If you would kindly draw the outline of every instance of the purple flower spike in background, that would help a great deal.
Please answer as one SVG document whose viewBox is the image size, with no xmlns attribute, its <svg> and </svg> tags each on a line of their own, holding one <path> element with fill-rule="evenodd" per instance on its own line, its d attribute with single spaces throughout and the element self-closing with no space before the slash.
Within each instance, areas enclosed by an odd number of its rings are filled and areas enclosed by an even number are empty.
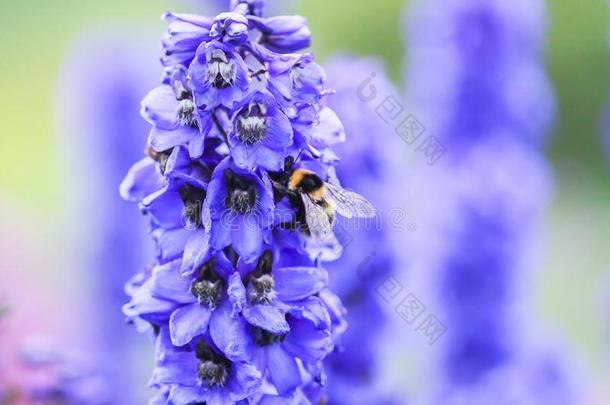
<svg viewBox="0 0 610 405">
<path fill-rule="evenodd" d="M 550 195 L 550 173 L 541 151 L 542 141 L 551 123 L 554 101 L 542 61 L 542 40 L 545 27 L 543 1 L 434 0 L 420 2 L 413 12 L 411 23 L 412 51 L 408 81 L 409 99 L 446 149 L 446 154 L 419 179 L 422 190 L 422 231 L 412 242 L 415 266 L 424 285 L 422 291 L 436 291 L 436 296 L 424 297 L 429 309 L 438 317 L 437 330 L 441 331 L 430 350 L 437 361 L 425 404 L 577 404 L 565 359 L 540 336 L 543 321 L 535 316 L 525 287 L 528 273 L 540 266 L 538 259 L 541 255 L 539 239 L 541 220 Z"/>
<path fill-rule="evenodd" d="M 291 53 L 309 46 L 310 34 L 304 18 L 297 16 L 264 18 L 262 1 L 233 1 L 231 9 L 212 18 L 166 13 L 169 29 L 163 41 L 164 82 L 148 94 L 142 104 L 142 116 L 153 125 L 146 150 L 148 155 L 134 165 L 120 187 L 122 197 L 139 203 L 140 210 L 148 217 L 157 250 L 156 261 L 131 280 L 126 288 L 132 300 L 124 306 L 124 313 L 138 329 L 151 331 L 157 336 L 156 363 L 151 385 L 159 391 L 153 403 L 185 404 L 279 403 L 317 404 L 326 399 L 324 363 L 345 327 L 341 300 L 330 290 L 324 260 L 338 255 L 342 248 L 332 228 L 339 217 L 374 217 L 375 209 L 363 196 L 342 188 L 335 174 L 336 157 L 329 147 L 344 140 L 343 127 L 336 114 L 325 104 L 329 91 L 324 72 L 311 55 Z"/>
<path fill-rule="evenodd" d="M 107 375 L 108 383 L 117 388 L 113 400 L 128 403 L 142 402 L 144 391 L 132 388 L 146 381 L 145 363 L 137 360 L 141 339 L 125 331 L 124 318 L 119 311 L 125 299 L 123 284 L 137 268 L 143 266 L 151 249 L 151 243 L 142 235 L 147 225 L 116 193 L 116 185 L 139 154 L 142 142 L 146 139 L 147 126 L 134 109 L 138 107 L 141 98 L 159 76 L 153 69 L 140 69 L 143 64 L 154 63 L 156 56 L 154 47 L 142 47 L 145 35 L 138 35 L 129 28 L 112 27 L 86 33 L 69 49 L 59 78 L 57 101 L 62 147 L 66 154 L 65 178 L 68 186 L 96 192 L 67 193 L 66 223 L 74 225 L 64 228 L 69 237 L 69 245 L 65 248 L 72 252 L 63 263 L 77 282 L 77 296 L 85 315 L 86 326 L 77 329 L 89 333 L 81 338 L 87 343 L 86 350 L 92 354 L 91 362 Z M 119 360 L 125 363 L 120 369 L 114 368 Z"/>
<path fill-rule="evenodd" d="M 337 171 L 338 178 L 349 188 L 366 190 L 379 212 L 380 221 L 367 222 L 365 227 L 351 221 L 341 221 L 342 232 L 349 235 L 349 244 L 345 246 L 344 256 L 328 266 L 331 277 L 331 288 L 337 292 L 346 306 L 349 326 L 344 335 L 340 337 L 337 351 L 327 359 L 329 395 L 330 404 L 384 404 L 397 403 L 380 386 L 379 363 L 381 338 L 386 317 L 384 301 L 380 301 L 377 287 L 390 276 L 402 273 L 404 247 L 399 247 L 395 242 L 405 238 L 400 233 L 406 229 L 396 228 L 390 229 L 390 224 L 385 221 L 393 211 L 405 210 L 406 193 L 404 187 L 406 145 L 376 110 L 385 97 L 398 95 L 398 91 L 386 75 L 384 64 L 375 59 L 358 59 L 347 56 L 336 56 L 325 64 L 329 80 L 334 84 L 335 95 L 329 99 L 328 105 L 342 117 L 348 142 L 337 145 L 336 151 L 343 159 Z M 378 97 L 376 102 L 366 101 L 361 97 L 361 84 L 373 75 L 375 79 L 370 83 Z M 401 183 L 400 190 L 396 190 L 398 179 Z M 344 75 L 348 69 L 351 73 Z"/>
</svg>

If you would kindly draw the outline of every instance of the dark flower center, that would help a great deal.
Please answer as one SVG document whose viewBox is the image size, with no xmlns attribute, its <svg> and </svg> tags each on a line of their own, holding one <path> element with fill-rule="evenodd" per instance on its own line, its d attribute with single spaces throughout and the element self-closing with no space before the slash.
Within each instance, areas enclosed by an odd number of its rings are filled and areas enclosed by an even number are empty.
<svg viewBox="0 0 610 405">
<path fill-rule="evenodd" d="M 256 198 L 255 191 L 251 188 L 247 190 L 242 190 L 238 189 L 232 190 L 229 195 L 227 204 L 231 209 L 240 214 L 244 214 L 250 211 L 254 205 Z"/>
<path fill-rule="evenodd" d="M 199 379 L 210 387 L 221 387 L 225 385 L 229 375 L 230 363 L 212 351 L 205 341 L 201 341 L 197 343 L 196 352 L 197 357 L 200 361 L 198 368 L 198 375 Z"/>
<path fill-rule="evenodd" d="M 267 107 L 263 104 L 255 104 L 251 103 L 247 109 L 238 115 L 236 122 L 237 137 L 243 142 L 250 145 L 258 142 L 265 137 L 267 127 L 266 120 L 266 113 Z"/>
<path fill-rule="evenodd" d="M 206 191 L 190 185 L 186 184 L 180 188 L 179 193 L 184 204 L 183 211 L 183 216 L 187 229 L 194 229 L 200 227 L 202 224 L 201 214 L 203 202 L 206 196 Z"/>
<path fill-rule="evenodd" d="M 197 278 L 193 283 L 191 287 L 191 292 L 197 299 L 199 303 L 212 309 L 217 306 L 221 299 L 224 285 L 222 280 L 215 271 L 215 261 L 212 259 L 199 268 Z"/>
<path fill-rule="evenodd" d="M 255 277 L 250 280 L 251 284 L 250 285 L 252 288 L 249 289 L 249 297 L 251 302 L 256 303 L 269 303 L 275 295 L 274 289 L 275 285 L 272 275 L 268 274 L 264 274 L 259 277 Z"/>
<path fill-rule="evenodd" d="M 224 386 L 227 378 L 227 370 L 224 365 L 214 363 L 210 361 L 204 361 L 199 364 L 198 369 L 198 376 L 202 381 L 207 382 L 210 387 L 220 386 L 219 387 Z"/>
<path fill-rule="evenodd" d="M 277 335 L 269 332 L 265 330 L 259 328 L 255 328 L 254 335 L 255 341 L 257 345 L 262 347 L 271 345 L 280 342 L 284 341 L 286 335 Z"/>
<path fill-rule="evenodd" d="M 176 97 L 179 103 L 178 112 L 178 120 L 180 125 L 195 128 L 198 126 L 197 121 L 195 116 L 196 106 L 193 100 L 191 92 L 187 89 L 185 84 L 180 80 L 174 80 L 172 83 Z"/>
<path fill-rule="evenodd" d="M 228 168 L 225 172 L 225 177 L 228 188 L 228 192 L 225 203 L 228 208 L 234 212 L 241 214 L 244 214 L 249 212 L 255 207 L 257 199 L 256 192 L 253 185 L 237 175 Z"/>
<path fill-rule="evenodd" d="M 203 280 L 194 282 L 191 288 L 191 292 L 198 300 L 202 305 L 206 305 L 210 307 L 215 307 L 219 301 L 222 290 L 222 284 L 220 281 L 212 282 L 207 280 Z"/>
<path fill-rule="evenodd" d="M 273 260 L 273 255 L 271 250 L 266 250 L 259 260 L 256 268 L 250 276 L 248 287 L 248 296 L 251 303 L 260 303 L 269 304 L 275 297 L 275 282 L 272 274 Z"/>
<path fill-rule="evenodd" d="M 211 56 L 208 61 L 207 70 L 207 80 L 214 88 L 221 89 L 225 89 L 233 86 L 234 85 L 237 73 L 237 66 L 234 60 L 230 60 L 222 50 L 217 49 L 211 52 Z"/>
</svg>

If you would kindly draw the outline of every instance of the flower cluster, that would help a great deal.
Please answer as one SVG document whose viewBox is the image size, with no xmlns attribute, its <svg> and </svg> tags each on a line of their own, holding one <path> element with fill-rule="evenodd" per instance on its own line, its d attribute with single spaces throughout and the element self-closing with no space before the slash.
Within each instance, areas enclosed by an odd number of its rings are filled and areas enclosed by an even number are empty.
<svg viewBox="0 0 610 405">
<path fill-rule="evenodd" d="M 138 202 L 141 210 L 150 217 L 151 233 L 157 248 L 156 263 L 128 283 L 127 290 L 131 297 L 123 312 L 140 329 L 152 329 L 157 336 L 156 363 L 151 385 L 159 390 L 158 403 L 185 404 L 232 404 L 246 399 L 251 403 L 317 403 L 324 397 L 322 360 L 333 350 L 335 335 L 341 331 L 344 310 L 338 297 L 328 288 L 328 275 L 321 262 L 339 257 L 342 249 L 333 232 L 334 217 L 372 217 L 376 212 L 363 197 L 340 186 L 333 171 L 338 159 L 329 147 L 344 140 L 344 128 L 335 113 L 323 103 L 328 92 L 324 73 L 311 54 L 294 53 L 309 46 L 310 34 L 304 18 L 296 16 L 262 17 L 263 0 L 236 0 L 229 11 L 212 18 L 193 15 L 167 13 L 168 30 L 163 40 L 164 81 L 142 101 L 142 115 L 152 125 L 145 158 L 134 165 L 120 187 L 123 198 Z"/>
</svg>

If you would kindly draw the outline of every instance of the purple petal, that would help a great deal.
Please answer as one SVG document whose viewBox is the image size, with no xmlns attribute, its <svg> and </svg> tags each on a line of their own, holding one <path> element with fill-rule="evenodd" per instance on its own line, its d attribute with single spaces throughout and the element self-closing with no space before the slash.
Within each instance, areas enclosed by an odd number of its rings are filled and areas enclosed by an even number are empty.
<svg viewBox="0 0 610 405">
<path fill-rule="evenodd" d="M 187 172 L 192 165 L 192 163 L 190 159 L 186 149 L 183 147 L 175 147 L 171 152 L 167 159 L 164 172 L 166 176 L 175 176 L 179 173 Z"/>
<path fill-rule="evenodd" d="M 306 300 L 292 306 L 289 313 L 297 318 L 310 320 L 317 329 L 330 329 L 331 323 L 329 312 L 321 299 L 312 295 Z"/>
<path fill-rule="evenodd" d="M 178 124 L 178 110 L 179 106 L 173 89 L 168 85 L 162 85 L 151 90 L 142 101 L 141 114 L 148 122 L 157 127 L 168 130 L 174 129 Z"/>
<path fill-rule="evenodd" d="M 236 272 L 230 277 L 227 291 L 230 299 L 233 305 L 233 309 L 232 316 L 234 316 L 243 310 L 242 309 L 246 306 L 247 300 L 246 289 L 241 279 L 240 273 Z"/>
<path fill-rule="evenodd" d="M 293 144 L 293 131 L 289 120 L 279 109 L 275 114 L 267 119 L 266 135 L 261 142 L 266 146 L 273 149 L 285 149 Z"/>
<path fill-rule="evenodd" d="M 345 141 L 346 137 L 344 126 L 333 110 L 325 106 L 319 113 L 319 124 L 315 128 L 310 140 L 312 146 L 318 149 L 323 149 L 328 147 Z"/>
<path fill-rule="evenodd" d="M 197 159 L 202 156 L 204 152 L 205 139 L 206 135 L 199 132 L 194 135 L 190 141 L 188 148 L 189 148 L 189 154 L 192 159 Z"/>
<path fill-rule="evenodd" d="M 223 223 L 223 221 L 213 221 L 210 232 L 210 245 L 213 249 L 217 250 L 221 250 L 230 245 L 231 243 L 231 232 L 230 225 Z"/>
<path fill-rule="evenodd" d="M 251 341 L 251 337 L 248 331 L 248 325 L 243 317 L 232 317 L 232 308 L 230 302 L 227 300 L 213 312 L 210 322 L 210 334 L 215 344 L 225 355 L 229 359 L 233 361 L 245 360 L 249 359 L 252 352 Z"/>
<path fill-rule="evenodd" d="M 220 276 L 225 280 L 228 280 L 235 271 L 235 267 L 233 265 L 229 260 L 224 253 L 218 252 L 214 257 L 215 262 L 216 266 L 216 273 Z"/>
<path fill-rule="evenodd" d="M 240 215 L 236 217 L 231 230 L 231 237 L 235 251 L 246 261 L 250 262 L 258 258 L 262 249 L 263 237 L 263 230 L 256 220 L 258 219 L 253 215 Z"/>
<path fill-rule="evenodd" d="M 285 158 L 288 153 L 284 150 L 278 151 L 280 150 L 271 149 L 262 144 L 260 144 L 255 146 L 256 165 L 261 167 L 269 171 L 278 171 L 282 170 L 284 166 L 284 162 Z"/>
<path fill-rule="evenodd" d="M 250 16 L 249 18 L 254 27 L 261 31 L 263 35 L 261 42 L 270 49 L 275 52 L 282 53 L 295 52 L 308 47 L 311 41 L 311 34 L 307 25 L 307 21 L 304 17 L 298 16 L 279 16 L 268 18 L 261 18 Z"/>
<path fill-rule="evenodd" d="M 123 312 L 127 318 L 135 318 L 142 317 L 148 319 L 152 316 L 156 319 L 166 319 L 169 315 L 176 307 L 176 303 L 171 301 L 159 299 L 152 295 L 152 280 L 150 279 L 135 291 L 129 303 L 123 306 Z"/>
<path fill-rule="evenodd" d="M 210 396 L 208 391 L 202 389 L 199 385 L 189 386 L 184 386 L 179 382 L 172 386 L 168 399 L 168 404 L 183 404 L 206 403 L 210 403 Z"/>
<path fill-rule="evenodd" d="M 154 150 L 158 152 L 162 152 L 180 145 L 186 145 L 188 142 L 199 134 L 199 130 L 196 128 L 184 126 L 179 126 L 174 129 L 169 130 L 155 127 L 152 128 L 149 137 L 149 143 Z"/>
<path fill-rule="evenodd" d="M 180 308 L 173 312 L 170 318 L 169 326 L 172 343 L 177 346 L 182 346 L 188 344 L 193 338 L 206 332 L 210 319 L 211 313 L 210 309 L 198 303 L 194 303 Z"/>
<path fill-rule="evenodd" d="M 164 261 L 171 260 L 180 257 L 183 253 L 185 246 L 191 235 L 191 231 L 181 228 L 176 228 L 167 230 L 162 228 L 157 228 L 151 232 L 151 234 L 158 250 L 157 254 L 160 259 Z"/>
<path fill-rule="evenodd" d="M 151 386 L 158 386 L 162 384 L 179 384 L 183 386 L 192 386 L 196 387 L 198 383 L 197 372 L 197 368 L 198 362 L 193 352 L 187 351 L 179 351 L 170 349 L 165 352 L 162 360 L 158 361 L 153 373 L 150 383 Z"/>
<path fill-rule="evenodd" d="M 161 189 L 166 182 L 159 172 L 157 163 L 149 157 L 146 157 L 136 163 L 130 168 L 128 173 L 122 182 L 119 189 L 121 197 L 128 201 L 140 201 L 145 197 Z"/>
<path fill-rule="evenodd" d="M 285 267 L 274 270 L 274 276 L 276 283 L 276 289 L 279 299 L 285 301 L 295 301 L 304 299 L 321 291 L 328 283 L 328 275 L 325 269 L 317 267 Z"/>
<path fill-rule="evenodd" d="M 302 380 L 298 366 L 295 359 L 282 348 L 282 345 L 278 344 L 274 344 L 266 348 L 269 376 L 281 395 L 287 394 L 297 388 L 302 382 Z"/>
<path fill-rule="evenodd" d="M 230 156 L 221 161 L 212 174 L 212 177 L 208 185 L 207 192 L 207 196 L 204 202 L 204 215 L 212 219 L 220 219 L 226 211 L 225 204 L 225 200 L 228 192 L 224 176 L 224 171 L 231 166 L 231 161 Z"/>
<path fill-rule="evenodd" d="M 146 210 L 146 212 L 153 216 L 158 223 L 160 225 L 167 228 L 180 227 L 182 224 L 182 218 L 183 204 L 178 190 L 170 187 L 168 184 L 166 187 L 144 198 L 141 203 L 141 207 Z"/>
<path fill-rule="evenodd" d="M 261 373 L 251 363 L 243 362 L 233 363 L 233 368 L 231 378 L 228 384 L 228 387 L 231 393 L 232 400 L 237 401 L 247 398 L 257 392 L 261 385 L 262 379 Z"/>
<path fill-rule="evenodd" d="M 208 252 L 209 246 L 209 235 L 204 229 L 197 229 L 189 239 L 185 246 L 180 272 L 184 276 L 193 274 L 196 269 L 202 265 Z"/>
<path fill-rule="evenodd" d="M 181 22 L 191 24 L 194 26 L 207 29 L 210 29 L 214 19 L 196 14 L 178 13 L 166 12 L 163 16 L 163 20 L 169 23 L 170 25 L 176 22 Z M 196 29 L 193 26 L 192 29 Z"/>
<path fill-rule="evenodd" d="M 155 267 L 152 276 L 152 286 L 151 293 L 155 296 L 159 298 L 170 300 L 180 303 L 190 303 L 194 301 L 194 298 L 190 291 L 191 280 L 180 276 L 179 270 L 180 261 L 174 261 L 164 265 Z"/>
<path fill-rule="evenodd" d="M 291 332 L 286 337 L 282 344 L 287 351 L 297 357 L 309 363 L 314 363 L 321 360 L 333 350 L 333 343 L 329 330 L 319 329 L 311 322 L 304 320 L 293 320 L 290 321 Z"/>
<path fill-rule="evenodd" d="M 257 304 L 243 308 L 243 314 L 247 321 L 252 325 L 260 328 L 277 335 L 281 335 L 287 333 L 290 329 L 289 325 L 288 325 L 284 311 L 272 305 Z"/>
<path fill-rule="evenodd" d="M 235 145 L 231 149 L 231 155 L 236 165 L 241 168 L 250 169 L 248 170 L 255 168 L 257 156 L 255 147 L 251 145 L 247 145 L 238 141 L 235 141 Z M 233 135 L 230 135 L 230 140 L 237 138 Z"/>
</svg>

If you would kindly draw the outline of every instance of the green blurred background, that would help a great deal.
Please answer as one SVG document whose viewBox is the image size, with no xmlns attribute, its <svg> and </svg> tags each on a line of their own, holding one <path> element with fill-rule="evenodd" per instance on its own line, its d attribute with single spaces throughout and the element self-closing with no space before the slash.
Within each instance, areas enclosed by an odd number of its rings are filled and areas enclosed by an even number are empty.
<svg viewBox="0 0 610 405">
<path fill-rule="evenodd" d="M 610 185 L 602 135 L 602 114 L 609 95 L 610 81 L 608 34 L 610 25 L 608 7 L 604 0 L 550 0 L 549 8 L 548 66 L 558 97 L 558 113 L 556 127 L 548 149 L 557 177 L 556 193 L 548 220 L 548 254 L 541 278 L 539 308 L 547 314 L 559 329 L 567 334 L 594 369 L 601 372 L 606 359 L 606 326 L 610 317 L 602 312 L 601 300 L 605 289 L 610 290 Z M 60 212 L 65 193 L 75 192 L 62 180 L 55 119 L 56 80 L 66 46 L 81 32 L 91 26 L 129 23 L 151 33 L 151 42 L 159 37 L 164 27 L 158 16 L 166 9 L 181 9 L 177 1 L 144 0 L 89 2 L 78 0 L 1 0 L 0 5 L 0 36 L 3 40 L 3 54 L 0 58 L 0 199 L 20 207 L 39 224 L 45 238 L 60 231 L 54 219 Z M 314 37 L 314 50 L 323 58 L 338 50 L 364 54 L 375 54 L 384 58 L 394 79 L 399 83 L 403 62 L 408 55 L 401 28 L 401 17 L 406 4 L 404 0 L 355 1 L 351 0 L 302 0 L 297 10 L 308 17 Z"/>
</svg>

